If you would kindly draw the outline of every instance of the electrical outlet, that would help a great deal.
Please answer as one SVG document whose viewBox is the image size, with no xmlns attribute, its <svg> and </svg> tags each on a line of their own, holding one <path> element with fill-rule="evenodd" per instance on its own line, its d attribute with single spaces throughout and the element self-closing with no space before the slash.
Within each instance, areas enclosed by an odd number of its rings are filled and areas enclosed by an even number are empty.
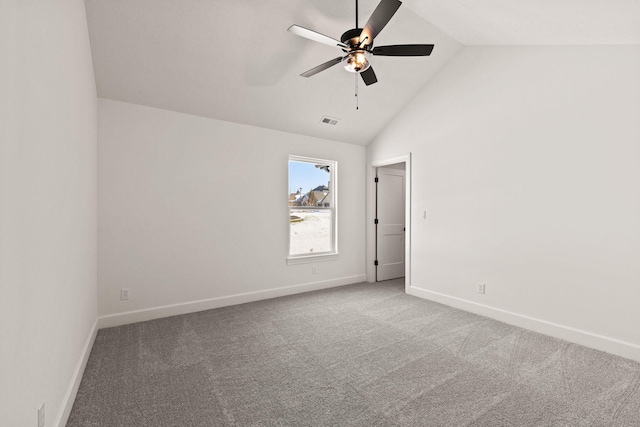
<svg viewBox="0 0 640 427">
<path fill-rule="evenodd" d="M 38 409 L 38 427 L 44 427 L 45 425 L 45 405 L 44 401 L 42 401 Z"/>
<path fill-rule="evenodd" d="M 128 288 L 122 288 L 121 290 L 121 294 L 120 296 L 121 300 L 129 300 L 130 294 L 130 289 Z"/>
<path fill-rule="evenodd" d="M 317 272 L 316 266 L 312 266 L 312 274 L 314 274 L 314 276 Z"/>
<path fill-rule="evenodd" d="M 485 284 L 483 283 L 478 283 L 477 286 L 477 292 L 481 294 L 485 294 Z"/>
</svg>

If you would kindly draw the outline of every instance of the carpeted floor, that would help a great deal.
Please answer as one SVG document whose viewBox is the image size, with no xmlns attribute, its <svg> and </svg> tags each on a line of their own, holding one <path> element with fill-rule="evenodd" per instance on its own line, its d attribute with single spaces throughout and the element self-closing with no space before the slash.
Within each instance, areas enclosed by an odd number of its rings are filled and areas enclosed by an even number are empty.
<svg viewBox="0 0 640 427">
<path fill-rule="evenodd" d="M 99 331 L 67 426 L 154 426 L 422 426 L 640 426 L 640 367 L 638 363 L 548 337 L 404 294 L 402 281 L 354 285 L 112 328 Z"/>
</svg>

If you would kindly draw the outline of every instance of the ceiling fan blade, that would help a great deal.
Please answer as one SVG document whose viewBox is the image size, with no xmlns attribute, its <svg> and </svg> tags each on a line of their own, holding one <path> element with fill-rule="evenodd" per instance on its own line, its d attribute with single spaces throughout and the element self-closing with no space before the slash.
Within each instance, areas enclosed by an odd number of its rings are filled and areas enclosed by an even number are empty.
<svg viewBox="0 0 640 427">
<path fill-rule="evenodd" d="M 360 38 L 361 43 L 366 37 L 365 45 L 371 44 L 375 38 L 386 25 L 396 12 L 402 3 L 398 0 L 381 0 L 369 19 L 361 33 Z"/>
<path fill-rule="evenodd" d="M 390 56 L 429 56 L 434 48 L 434 44 L 407 44 L 403 45 L 399 45 L 377 46 L 373 48 L 371 52 L 373 55 Z"/>
<path fill-rule="evenodd" d="M 301 76 L 306 77 L 310 77 L 335 65 L 341 62 L 343 58 L 341 57 L 337 57 L 320 65 L 313 68 L 301 74 Z"/>
<path fill-rule="evenodd" d="M 348 46 L 341 42 L 337 40 L 322 34 L 297 25 L 291 25 L 287 31 L 302 37 L 321 43 L 345 49 L 348 49 Z"/>
<path fill-rule="evenodd" d="M 374 72 L 372 67 L 370 66 L 369 68 L 362 72 L 360 74 L 365 84 L 368 86 L 377 82 L 377 78 Z"/>
</svg>

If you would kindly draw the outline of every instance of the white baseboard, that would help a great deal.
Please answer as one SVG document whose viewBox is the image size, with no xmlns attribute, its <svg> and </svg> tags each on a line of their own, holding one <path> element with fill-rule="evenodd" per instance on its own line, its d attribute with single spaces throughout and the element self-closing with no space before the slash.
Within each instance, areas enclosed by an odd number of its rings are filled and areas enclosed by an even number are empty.
<svg viewBox="0 0 640 427">
<path fill-rule="evenodd" d="M 90 354 L 97 335 L 98 327 L 98 321 L 97 318 L 91 329 L 88 337 L 86 341 L 70 382 L 63 398 L 62 403 L 57 416 L 53 425 L 57 427 L 65 427 L 72 409 L 75 399 Z"/>
<path fill-rule="evenodd" d="M 520 314 L 444 294 L 411 286 L 406 289 L 408 294 L 487 317 L 536 332 L 609 353 L 640 362 L 640 345 L 593 333 Z"/>
<path fill-rule="evenodd" d="M 150 308 L 101 316 L 97 322 L 100 329 L 173 316 L 251 302 L 306 292 L 363 282 L 367 279 L 365 274 L 358 275 L 285 287 L 208 299 Z"/>
</svg>

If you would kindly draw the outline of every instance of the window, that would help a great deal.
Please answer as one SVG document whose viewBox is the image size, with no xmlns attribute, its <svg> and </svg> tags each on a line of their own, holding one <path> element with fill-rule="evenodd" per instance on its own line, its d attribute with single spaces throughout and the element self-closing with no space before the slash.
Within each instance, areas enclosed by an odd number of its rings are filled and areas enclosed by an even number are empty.
<svg viewBox="0 0 640 427">
<path fill-rule="evenodd" d="M 289 199 L 290 245 L 288 263 L 294 263 L 325 258 L 331 259 L 337 257 L 337 197 L 336 192 L 337 162 L 296 156 L 289 156 Z"/>
</svg>

